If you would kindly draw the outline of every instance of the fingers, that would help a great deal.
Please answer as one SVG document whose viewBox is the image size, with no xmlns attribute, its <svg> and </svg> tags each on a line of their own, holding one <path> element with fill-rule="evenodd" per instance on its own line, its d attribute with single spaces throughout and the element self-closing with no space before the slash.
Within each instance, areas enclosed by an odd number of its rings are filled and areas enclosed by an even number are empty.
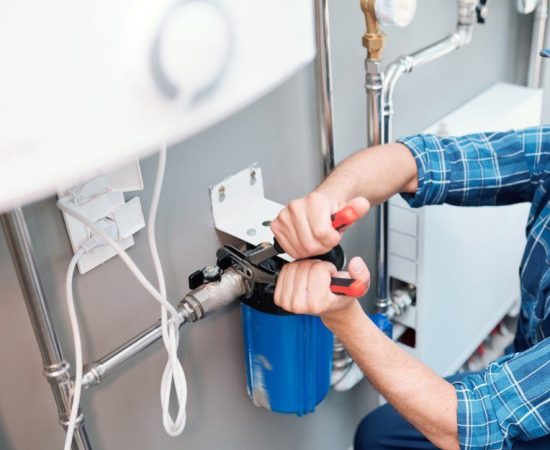
<svg viewBox="0 0 550 450">
<path fill-rule="evenodd" d="M 275 304 L 288 311 L 297 314 L 306 314 L 317 315 L 324 319 L 335 315 L 357 302 L 356 298 L 333 294 L 330 289 L 332 277 L 350 277 L 360 281 L 368 287 L 370 283 L 370 273 L 364 261 L 358 257 L 354 257 L 348 265 L 348 272 L 337 272 L 336 268 L 331 263 L 315 260 L 303 260 L 283 265 L 279 275 L 274 296 Z"/>
<path fill-rule="evenodd" d="M 355 257 L 351 259 L 348 265 L 348 269 L 350 277 L 357 280 L 361 281 L 368 287 L 370 284 L 370 273 L 367 266 L 361 257 Z"/>
<path fill-rule="evenodd" d="M 316 252 L 308 256 L 324 254 L 339 244 L 341 237 L 340 233 L 332 227 L 331 214 L 334 212 L 329 200 L 321 194 L 316 193 L 312 193 L 308 196 L 307 209 L 306 214 L 311 230 L 314 239 L 317 244 Z"/>
<path fill-rule="evenodd" d="M 322 254 L 329 251 L 339 243 L 341 236 L 332 226 L 330 216 L 333 209 L 330 199 L 321 193 L 311 193 L 306 197 L 292 201 L 278 216 L 271 224 L 271 228 L 278 242 L 289 255 L 296 259 Z"/>
<path fill-rule="evenodd" d="M 353 257 L 348 266 L 348 272 L 337 272 L 331 276 L 341 278 L 353 279 L 360 282 L 365 286 L 357 286 L 355 284 L 348 289 L 349 292 L 358 292 L 355 294 L 350 294 L 347 296 L 341 293 L 333 294 L 334 295 L 333 299 L 337 298 L 341 299 L 345 297 L 350 298 L 357 298 L 366 294 L 370 287 L 370 273 L 364 261 L 359 257 Z"/>
<path fill-rule="evenodd" d="M 282 308 L 290 312 L 298 314 L 319 314 L 327 310 L 330 306 L 329 302 L 331 274 L 336 271 L 335 267 L 329 263 L 316 260 L 304 260 L 284 265 L 279 275 L 275 291 L 275 303 Z"/>
<path fill-rule="evenodd" d="M 277 289 L 281 280 L 283 281 L 283 287 L 279 293 L 277 305 L 284 309 L 288 311 L 292 311 L 292 300 L 294 295 L 294 291 L 295 275 L 297 268 L 298 264 L 287 264 L 283 266 L 283 267 L 279 275 L 277 284 L 276 289 L 276 300 L 277 298 Z"/>
<path fill-rule="evenodd" d="M 310 269 L 308 276 L 309 288 L 308 293 L 311 298 L 315 300 L 311 302 L 309 314 L 318 315 L 322 314 L 330 309 L 330 299 L 332 295 L 330 291 L 330 286 L 332 274 L 336 272 L 336 268 L 331 263 L 319 263 Z"/>
<path fill-rule="evenodd" d="M 351 206 L 357 213 L 360 219 L 368 213 L 370 209 L 370 202 L 366 198 L 362 197 L 356 197 L 348 202 L 345 206 Z M 342 233 L 346 231 L 350 228 L 348 225 L 347 227 L 341 228 L 338 232 Z"/>
<path fill-rule="evenodd" d="M 308 261 L 304 264 L 296 264 L 297 268 L 295 272 L 295 279 L 294 290 L 291 294 L 291 305 L 290 310 L 297 314 L 304 314 L 309 312 L 309 295 L 308 276 L 311 269 L 316 264 L 312 261 Z"/>
<path fill-rule="evenodd" d="M 360 217 L 363 217 L 369 212 L 370 208 L 370 203 L 366 198 L 362 197 L 358 197 L 349 201 L 347 205 L 353 207 Z"/>
<path fill-rule="evenodd" d="M 300 241 L 296 234 L 295 228 L 292 221 L 292 217 L 287 207 L 281 211 L 276 219 L 271 223 L 270 227 L 274 235 L 278 242 L 288 255 L 296 259 L 300 258 L 301 254 L 299 250 L 296 246 Z"/>
</svg>

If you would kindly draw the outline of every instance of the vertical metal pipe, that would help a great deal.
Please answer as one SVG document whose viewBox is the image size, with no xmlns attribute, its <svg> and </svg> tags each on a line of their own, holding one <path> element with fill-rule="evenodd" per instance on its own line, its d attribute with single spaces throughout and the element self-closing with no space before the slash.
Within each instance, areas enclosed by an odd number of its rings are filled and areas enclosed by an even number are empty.
<svg viewBox="0 0 550 450">
<path fill-rule="evenodd" d="M 535 12 L 531 45 L 528 75 L 527 86 L 531 88 L 541 88 L 541 78 L 542 62 L 539 53 L 544 46 L 548 14 L 548 0 L 540 0 Z"/>
<path fill-rule="evenodd" d="M 381 61 L 372 61 L 367 57 L 365 62 L 366 76 L 366 81 L 365 85 L 367 97 L 367 147 L 371 147 L 387 143 L 385 131 L 384 112 L 384 78 L 381 68 Z M 376 228 L 375 235 L 377 262 L 376 305 L 380 308 L 385 308 L 389 302 L 389 280 L 387 274 L 387 234 L 388 206 L 386 202 L 378 206 Z"/>
<path fill-rule="evenodd" d="M 26 223 L 21 209 L 17 209 L 0 216 L 0 218 L 8 246 L 23 294 L 27 309 L 42 357 L 44 374 L 49 381 L 58 410 L 59 420 L 62 425 L 66 426 L 70 409 L 71 383 L 68 362 L 64 360 L 59 341 L 52 321 L 45 294 L 40 279 Z M 82 413 L 80 413 L 72 445 L 73 450 L 91 450 L 91 446 L 84 426 Z"/>
<path fill-rule="evenodd" d="M 385 72 L 381 71 L 380 65 L 383 61 L 371 59 L 367 56 L 366 69 L 367 115 L 368 147 L 389 143 L 392 139 L 393 93 L 396 83 L 403 74 L 411 72 L 414 67 L 426 64 L 442 57 L 466 45 L 471 42 L 476 15 L 476 0 L 458 0 L 458 23 L 456 32 L 448 37 L 429 46 L 411 55 L 400 58 L 388 66 Z M 378 211 L 376 234 L 376 250 L 378 262 L 376 304 L 383 312 L 391 303 L 388 270 L 388 204 L 384 203 L 379 206 Z"/>
<path fill-rule="evenodd" d="M 331 56 L 330 31 L 328 0 L 314 0 L 316 27 L 316 46 L 317 50 L 316 65 L 316 73 L 318 97 L 318 111 L 320 127 L 321 161 L 323 174 L 323 178 L 327 177 L 335 167 L 334 142 L 333 107 L 332 61 Z M 353 363 L 347 352 L 339 340 L 335 336 L 333 350 L 333 375 L 337 370 L 345 373 Z"/>
<path fill-rule="evenodd" d="M 334 148 L 333 119 L 332 80 L 331 56 L 330 43 L 330 29 L 328 5 L 328 0 L 315 0 L 316 34 L 317 57 L 316 58 L 316 72 L 318 95 L 318 105 L 320 125 L 321 153 L 321 158 L 323 173 L 325 178 L 335 167 Z"/>
</svg>

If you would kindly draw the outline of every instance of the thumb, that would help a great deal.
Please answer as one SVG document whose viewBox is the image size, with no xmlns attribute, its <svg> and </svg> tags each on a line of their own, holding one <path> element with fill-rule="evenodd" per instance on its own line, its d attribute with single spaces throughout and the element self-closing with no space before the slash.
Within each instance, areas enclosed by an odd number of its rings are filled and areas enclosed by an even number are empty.
<svg viewBox="0 0 550 450">
<path fill-rule="evenodd" d="M 362 197 L 358 197 L 351 199 L 347 204 L 347 206 L 351 206 L 358 213 L 359 217 L 361 217 L 365 216 L 368 212 L 370 208 L 370 204 L 368 200 L 366 198 Z"/>
<path fill-rule="evenodd" d="M 368 287 L 370 282 L 370 273 L 365 263 L 361 257 L 355 257 L 351 259 L 348 265 L 348 271 L 351 278 L 361 281 Z"/>
</svg>

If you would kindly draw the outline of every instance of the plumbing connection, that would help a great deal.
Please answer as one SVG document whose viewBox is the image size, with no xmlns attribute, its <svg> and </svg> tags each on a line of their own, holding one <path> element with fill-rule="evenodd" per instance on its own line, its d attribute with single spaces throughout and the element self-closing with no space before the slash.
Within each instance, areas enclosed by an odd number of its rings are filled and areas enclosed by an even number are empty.
<svg viewBox="0 0 550 450">
<path fill-rule="evenodd" d="M 457 9 L 457 25 L 455 30 L 448 36 L 414 53 L 399 58 L 383 68 L 383 54 L 386 38 L 381 26 L 391 24 L 399 26 L 406 26 L 412 21 L 416 8 L 416 0 L 361 0 L 361 8 L 364 14 L 366 27 L 362 42 L 367 51 L 367 56 L 365 61 L 367 105 L 367 146 L 370 147 L 388 143 L 392 140 L 393 98 L 395 86 L 402 75 L 410 73 L 416 68 L 434 61 L 471 43 L 475 23 L 484 23 L 488 13 L 487 0 L 458 0 Z M 406 310 L 408 300 L 403 304 L 403 298 L 390 291 L 387 267 L 388 205 L 380 204 L 376 232 L 376 246 L 378 266 L 376 304 L 380 312 L 395 316 Z M 399 297 L 399 305 L 393 298 Z"/>
</svg>

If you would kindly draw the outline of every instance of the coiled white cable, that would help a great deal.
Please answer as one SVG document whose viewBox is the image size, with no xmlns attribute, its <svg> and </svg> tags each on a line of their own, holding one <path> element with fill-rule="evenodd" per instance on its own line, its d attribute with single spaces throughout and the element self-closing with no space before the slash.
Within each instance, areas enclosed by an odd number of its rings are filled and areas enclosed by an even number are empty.
<svg viewBox="0 0 550 450">
<path fill-rule="evenodd" d="M 163 340 L 168 354 L 168 358 L 161 381 L 161 402 L 163 413 L 163 424 L 166 432 L 171 436 L 179 436 L 185 427 L 186 421 L 187 384 L 183 368 L 177 356 L 177 351 L 179 343 L 179 322 L 168 321 L 168 311 L 164 304 L 167 300 L 166 284 L 155 237 L 156 219 L 166 164 L 166 144 L 164 143 L 159 153 L 159 159 L 156 178 L 148 221 L 148 242 L 157 277 L 160 293 L 164 301 L 161 305 L 161 321 Z M 169 408 L 172 384 L 174 388 L 179 406 L 175 421 L 171 416 Z"/>
<path fill-rule="evenodd" d="M 161 381 L 161 403 L 163 411 L 163 424 L 167 433 L 171 436 L 179 436 L 185 427 L 186 421 L 187 385 L 183 368 L 177 356 L 177 351 L 179 343 L 179 326 L 182 320 L 177 310 L 167 299 L 166 285 L 155 237 L 156 216 L 163 182 L 166 162 L 166 144 L 163 145 L 159 153 L 158 168 L 148 220 L 148 241 L 159 286 L 159 291 L 153 286 L 122 247 L 106 232 L 71 207 L 67 198 L 60 199 L 57 204 L 61 210 L 87 226 L 114 249 L 138 281 L 161 305 L 161 325 L 163 341 L 168 354 L 168 358 Z M 66 437 L 65 450 L 69 450 L 74 431 L 79 405 L 82 377 L 82 359 L 80 339 L 76 314 L 70 314 L 75 344 L 76 373 L 71 408 L 71 419 L 74 411 L 74 420 L 70 421 Z M 72 305 L 72 309 L 74 313 L 74 304 L 72 292 L 72 275 L 79 257 L 83 254 L 79 252 L 72 258 L 67 275 L 67 303 Z M 176 394 L 178 409 L 175 421 L 172 417 L 169 410 L 172 385 Z"/>
</svg>

